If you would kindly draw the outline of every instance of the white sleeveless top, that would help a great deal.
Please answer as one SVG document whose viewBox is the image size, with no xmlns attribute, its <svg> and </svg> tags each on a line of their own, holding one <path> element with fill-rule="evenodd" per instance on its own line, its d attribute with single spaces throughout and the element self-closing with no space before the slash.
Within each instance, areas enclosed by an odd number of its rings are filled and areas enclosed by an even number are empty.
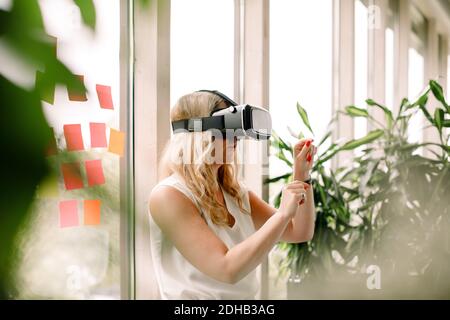
<svg viewBox="0 0 450 320">
<path fill-rule="evenodd" d="M 162 299 L 255 299 L 260 286 L 255 269 L 235 284 L 227 284 L 214 279 L 203 273 L 186 260 L 156 224 L 149 211 L 150 226 L 151 253 L 156 277 Z M 165 185 L 175 187 L 193 201 L 213 231 L 230 249 L 247 238 L 256 231 L 251 216 L 241 212 L 238 205 L 231 196 L 222 188 L 225 202 L 228 210 L 235 220 L 233 227 L 215 225 L 199 206 L 190 190 L 185 184 L 182 178 L 175 174 L 173 174 L 158 183 L 155 188 L 161 185 Z M 243 205 L 250 213 L 250 207 L 248 191 L 244 184 L 240 183 L 243 193 Z"/>
</svg>

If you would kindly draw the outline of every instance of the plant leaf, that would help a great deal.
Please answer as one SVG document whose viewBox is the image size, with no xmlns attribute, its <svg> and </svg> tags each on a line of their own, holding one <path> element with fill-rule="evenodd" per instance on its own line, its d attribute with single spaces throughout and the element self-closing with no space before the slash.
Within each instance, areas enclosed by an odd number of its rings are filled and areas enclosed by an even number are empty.
<svg viewBox="0 0 450 320">
<path fill-rule="evenodd" d="M 348 106 L 346 107 L 345 108 L 346 114 L 352 117 L 369 117 L 367 110 L 353 106 Z"/>
<path fill-rule="evenodd" d="M 93 0 L 74 0 L 75 5 L 79 7 L 81 15 L 82 18 L 84 23 L 92 29 L 95 29 L 96 23 L 96 12 Z"/>
<path fill-rule="evenodd" d="M 372 99 L 368 99 L 367 98 L 366 103 L 371 106 L 375 106 L 379 108 L 384 112 L 387 124 L 388 124 L 388 128 L 391 128 L 394 121 L 392 112 L 386 107 L 376 102 Z"/>
<path fill-rule="evenodd" d="M 379 129 L 370 132 L 364 137 L 363 137 L 359 139 L 352 140 L 344 144 L 339 150 L 352 150 L 362 145 L 367 144 L 383 136 L 384 132 L 383 130 Z"/>
<path fill-rule="evenodd" d="M 306 127 L 307 127 L 312 134 L 314 134 L 312 128 L 311 128 L 307 113 L 305 109 L 298 103 L 297 104 L 297 111 Z"/>
<path fill-rule="evenodd" d="M 434 115 L 434 119 L 436 126 L 441 134 L 442 130 L 444 119 L 444 111 L 441 109 L 436 107 Z"/>
<path fill-rule="evenodd" d="M 445 99 L 441 85 L 437 82 L 433 80 L 430 80 L 429 85 L 432 92 L 436 99 L 441 102 L 444 107 L 446 108 L 447 112 L 449 112 L 450 114 L 450 106 L 446 103 Z"/>
</svg>

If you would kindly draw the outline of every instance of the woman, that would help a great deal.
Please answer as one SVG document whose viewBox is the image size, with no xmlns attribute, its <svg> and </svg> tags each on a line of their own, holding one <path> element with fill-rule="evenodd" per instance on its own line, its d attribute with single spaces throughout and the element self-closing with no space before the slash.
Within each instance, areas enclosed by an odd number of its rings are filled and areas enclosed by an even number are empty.
<svg viewBox="0 0 450 320">
<path fill-rule="evenodd" d="M 259 286 L 255 270 L 279 240 L 294 243 L 309 241 L 313 237 L 315 216 L 312 186 L 304 182 L 308 180 L 316 148 L 310 139 L 302 139 L 294 146 L 294 181 L 283 186 L 281 203 L 278 210 L 269 205 L 238 180 L 236 166 L 236 139 L 214 138 L 207 132 L 174 133 L 165 149 L 160 168 L 163 179 L 152 190 L 149 201 L 151 245 L 154 267 L 162 299 L 255 299 Z M 195 92 L 180 98 L 171 111 L 171 121 L 210 116 L 212 112 L 229 107 L 229 101 L 212 92 Z M 196 149 L 199 139 L 203 148 L 201 152 Z M 208 156 L 213 156 L 213 161 L 206 161 Z"/>
</svg>

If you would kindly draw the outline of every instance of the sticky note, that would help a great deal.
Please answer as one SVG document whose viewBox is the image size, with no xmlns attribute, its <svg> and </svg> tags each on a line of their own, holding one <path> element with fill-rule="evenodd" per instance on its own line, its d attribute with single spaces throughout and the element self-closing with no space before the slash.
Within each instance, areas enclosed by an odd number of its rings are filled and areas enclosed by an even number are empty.
<svg viewBox="0 0 450 320">
<path fill-rule="evenodd" d="M 60 201 L 59 205 L 60 221 L 60 226 L 61 228 L 77 226 L 79 225 L 78 214 L 78 205 L 77 200 L 63 200 L 65 201 Z"/>
<path fill-rule="evenodd" d="M 57 147 L 54 132 L 53 128 L 49 128 L 51 129 L 51 132 L 49 142 L 46 151 L 46 155 L 49 156 L 56 155 L 57 153 Z"/>
<path fill-rule="evenodd" d="M 111 92 L 111 87 L 109 86 L 102 85 L 96 84 L 96 89 L 99 101 L 101 108 L 108 109 L 114 109 L 113 104 Z"/>
<path fill-rule="evenodd" d="M 101 202 L 100 200 L 84 200 L 84 225 L 98 225 L 100 224 Z"/>
<path fill-rule="evenodd" d="M 54 57 L 57 57 L 57 38 L 48 34 L 45 35 L 47 43 L 49 44 L 52 50 L 52 54 L 54 54 Z"/>
<path fill-rule="evenodd" d="M 72 163 L 63 163 L 61 166 L 62 173 L 64 181 L 65 186 L 67 190 L 71 190 L 83 188 L 83 182 L 81 176 L 80 165 L 77 161 Z"/>
<path fill-rule="evenodd" d="M 107 147 L 106 131 L 106 127 L 105 123 L 90 123 L 91 146 L 91 148 L 103 147 Z"/>
<path fill-rule="evenodd" d="M 124 152 L 124 133 L 120 131 L 115 130 L 111 128 L 110 133 L 110 138 L 108 151 L 117 154 L 121 156 L 123 156 Z"/>
<path fill-rule="evenodd" d="M 98 160 L 89 160 L 85 161 L 86 175 L 87 175 L 88 185 L 91 186 L 100 185 L 105 183 L 105 178 L 103 172 L 102 163 L 100 159 Z"/>
<path fill-rule="evenodd" d="M 77 86 L 78 87 L 73 87 L 69 85 L 67 88 L 68 92 L 69 100 L 72 101 L 77 101 L 82 102 L 87 101 L 87 98 L 86 93 Z M 84 76 L 82 75 L 76 75 L 82 84 L 84 84 Z"/>
<path fill-rule="evenodd" d="M 67 150 L 71 151 L 75 151 L 84 150 L 83 137 L 82 139 L 81 125 L 79 124 L 68 124 L 63 126 L 65 139 L 66 139 Z"/>
<path fill-rule="evenodd" d="M 36 74 L 35 83 L 35 87 L 36 91 L 40 96 L 41 100 L 46 102 L 52 105 L 54 104 L 55 91 L 55 87 L 56 85 L 54 80 L 46 73 L 40 72 L 42 71 L 37 71 Z"/>
</svg>

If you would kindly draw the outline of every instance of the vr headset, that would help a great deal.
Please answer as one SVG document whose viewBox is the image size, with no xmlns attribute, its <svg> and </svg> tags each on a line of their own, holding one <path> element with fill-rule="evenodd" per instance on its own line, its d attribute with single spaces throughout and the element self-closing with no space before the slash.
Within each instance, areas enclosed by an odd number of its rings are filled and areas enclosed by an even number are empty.
<svg viewBox="0 0 450 320">
<path fill-rule="evenodd" d="M 214 129 L 220 131 L 224 138 L 236 137 L 241 138 L 249 137 L 258 140 L 266 140 L 270 138 L 271 134 L 272 126 L 270 113 L 263 108 L 249 105 L 250 104 L 239 105 L 224 94 L 215 90 L 200 90 L 196 92 L 210 92 L 222 98 L 229 106 L 228 108 L 213 110 L 209 117 L 194 118 L 181 120 L 172 122 L 173 134 L 181 132 L 199 132 Z"/>
</svg>

